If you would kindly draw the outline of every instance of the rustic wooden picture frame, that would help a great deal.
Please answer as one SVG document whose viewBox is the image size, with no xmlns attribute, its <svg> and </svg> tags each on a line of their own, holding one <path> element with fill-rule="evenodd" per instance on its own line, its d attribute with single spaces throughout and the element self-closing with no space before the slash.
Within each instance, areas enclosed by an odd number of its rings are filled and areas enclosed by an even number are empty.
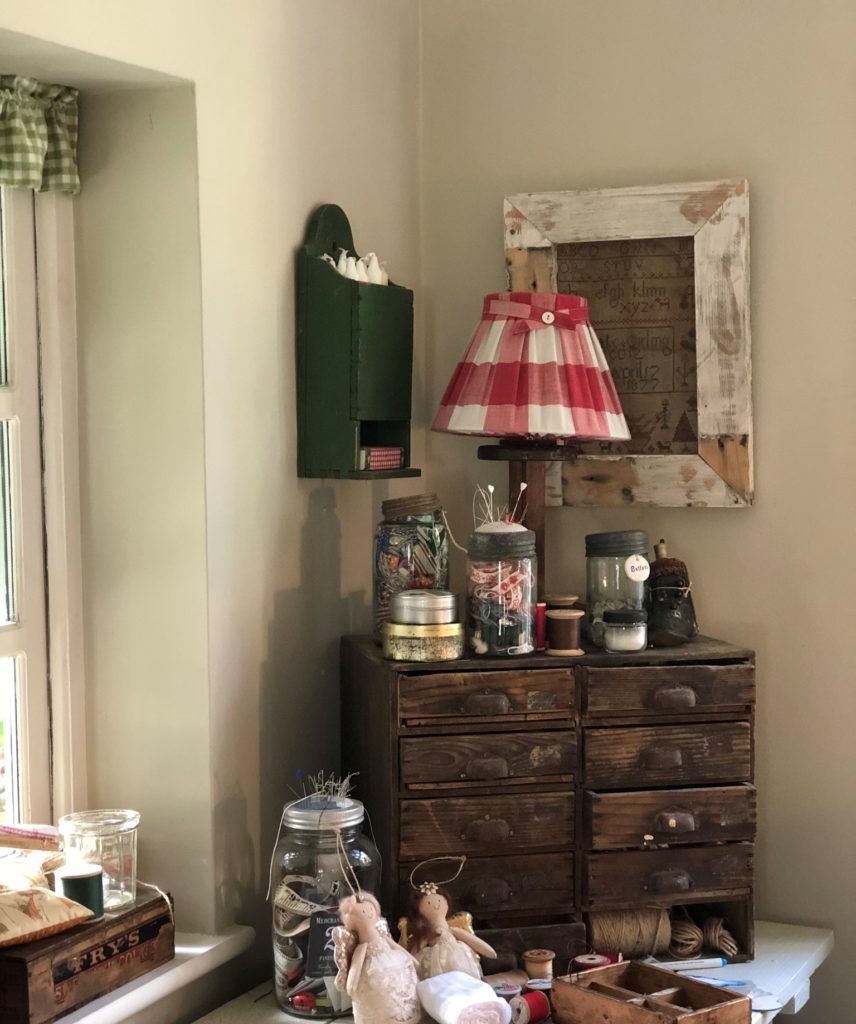
<svg viewBox="0 0 856 1024">
<path fill-rule="evenodd" d="M 697 454 L 581 455 L 574 461 L 552 466 L 548 475 L 547 504 L 602 507 L 626 505 L 739 507 L 753 504 L 753 466 L 749 289 L 749 198 L 747 181 L 737 179 L 718 182 L 511 195 L 505 198 L 505 246 L 509 288 L 513 291 L 557 291 L 557 247 L 566 243 L 693 237 L 698 433 Z"/>
</svg>

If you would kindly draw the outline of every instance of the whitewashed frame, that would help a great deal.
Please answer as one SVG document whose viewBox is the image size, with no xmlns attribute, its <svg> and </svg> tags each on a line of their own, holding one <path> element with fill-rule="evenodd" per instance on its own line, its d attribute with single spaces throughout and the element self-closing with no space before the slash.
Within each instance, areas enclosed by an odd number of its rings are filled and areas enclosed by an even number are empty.
<svg viewBox="0 0 856 1024">
<path fill-rule="evenodd" d="M 556 247 L 563 243 L 694 236 L 698 426 L 698 454 L 582 455 L 574 462 L 552 464 L 548 472 L 547 504 L 597 507 L 629 505 L 738 507 L 752 505 L 754 495 L 749 288 L 749 191 L 745 178 L 717 182 L 511 195 L 505 198 L 505 246 L 509 289 L 515 291 L 557 291 Z"/>
</svg>

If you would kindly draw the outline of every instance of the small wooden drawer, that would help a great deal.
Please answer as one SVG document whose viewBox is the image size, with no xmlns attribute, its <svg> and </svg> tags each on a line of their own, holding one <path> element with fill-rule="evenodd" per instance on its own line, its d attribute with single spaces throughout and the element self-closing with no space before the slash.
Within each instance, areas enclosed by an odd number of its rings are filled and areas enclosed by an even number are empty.
<svg viewBox="0 0 856 1024">
<path fill-rule="evenodd" d="M 536 782 L 559 782 L 572 780 L 576 756 L 576 734 L 569 731 L 530 732 L 465 735 L 448 735 L 401 739 L 400 744 L 400 769 L 403 786 L 408 790 L 496 785 L 510 786 Z"/>
<path fill-rule="evenodd" d="M 747 663 L 736 664 L 651 667 L 581 668 L 584 706 L 588 715 L 605 717 L 624 714 L 662 715 L 725 712 L 752 707 L 755 695 L 754 665 Z"/>
<path fill-rule="evenodd" d="M 549 911 L 552 915 L 570 912 L 574 903 L 573 858 L 572 853 L 561 853 L 510 857 L 468 858 L 458 879 L 442 884 L 453 896 L 456 907 L 468 910 L 477 918 L 499 913 L 537 911 Z M 402 864 L 400 870 L 400 885 L 401 906 L 406 908 L 411 890 L 410 875 L 416 864 Z M 431 880 L 430 865 L 423 865 L 416 876 L 418 882 Z M 449 861 L 438 864 L 437 878 L 449 877 Z"/>
<path fill-rule="evenodd" d="M 750 890 L 753 880 L 753 843 L 732 843 L 707 847 L 691 847 L 662 850 L 597 853 L 586 854 L 586 905 L 590 909 L 637 901 L 668 905 L 688 900 L 713 898 Z"/>
<path fill-rule="evenodd" d="M 585 783 L 593 789 L 623 789 L 667 785 L 737 782 L 752 781 L 751 727 L 748 721 L 689 725 L 642 727 L 591 728 L 585 731 L 584 745 Z"/>
<path fill-rule="evenodd" d="M 585 821 L 587 842 L 591 849 L 598 850 L 644 847 L 647 842 L 677 844 L 748 840 L 754 837 L 756 830 L 756 792 L 752 785 L 631 792 L 586 792 L 585 797 Z"/>
<path fill-rule="evenodd" d="M 465 797 L 419 800 L 402 800 L 400 804 L 400 860 L 418 860 L 441 854 L 500 855 L 511 849 L 518 852 L 567 848 L 574 839 L 574 802 L 573 793 L 558 793 Z"/>
<path fill-rule="evenodd" d="M 399 677 L 399 714 L 404 724 L 412 726 L 436 724 L 445 720 L 473 720 L 478 719 L 479 723 L 492 723 L 570 718 L 574 702 L 574 679 L 572 671 L 567 669 L 537 669 L 533 670 L 437 673 Z"/>
</svg>

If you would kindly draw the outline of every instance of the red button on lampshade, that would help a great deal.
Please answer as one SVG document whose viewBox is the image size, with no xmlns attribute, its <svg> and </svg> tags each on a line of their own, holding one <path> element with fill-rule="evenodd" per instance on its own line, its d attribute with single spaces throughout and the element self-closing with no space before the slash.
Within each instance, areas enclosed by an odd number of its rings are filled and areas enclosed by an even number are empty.
<svg viewBox="0 0 856 1024">
<path fill-rule="evenodd" d="M 588 321 L 588 306 L 585 297 L 548 293 L 496 293 L 485 296 L 482 317 L 446 389 L 432 427 L 435 431 L 497 437 L 626 441 L 630 436 L 614 383 L 597 336 Z"/>
</svg>

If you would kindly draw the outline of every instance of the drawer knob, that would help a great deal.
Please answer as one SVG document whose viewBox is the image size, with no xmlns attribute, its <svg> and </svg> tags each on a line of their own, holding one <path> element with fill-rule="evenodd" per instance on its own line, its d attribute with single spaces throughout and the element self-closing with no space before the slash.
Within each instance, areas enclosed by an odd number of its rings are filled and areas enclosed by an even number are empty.
<svg viewBox="0 0 856 1024">
<path fill-rule="evenodd" d="M 510 706 L 510 702 L 506 694 L 487 691 L 469 695 L 464 703 L 463 714 L 493 716 L 508 713 Z"/>
<path fill-rule="evenodd" d="M 473 758 L 467 763 L 463 778 L 475 780 L 489 780 L 506 778 L 510 776 L 509 766 L 506 759 L 498 756 L 485 756 L 478 758 Z"/>
<path fill-rule="evenodd" d="M 655 817 L 655 831 L 662 833 L 682 834 L 697 831 L 697 823 L 692 812 L 679 809 L 666 809 L 657 813 Z"/>
<path fill-rule="evenodd" d="M 471 900 L 474 905 L 481 907 L 499 907 L 508 905 L 512 896 L 512 891 L 508 882 L 499 878 L 489 878 L 483 880 L 481 884 L 471 890 Z"/>
<path fill-rule="evenodd" d="M 492 844 L 506 841 L 513 834 L 508 822 L 502 819 L 486 819 L 473 820 L 466 826 L 462 834 L 463 839 L 480 844 Z"/>
<path fill-rule="evenodd" d="M 669 710 L 688 710 L 696 707 L 698 696 L 693 687 L 685 684 L 665 684 L 656 688 L 653 694 L 654 705 L 658 708 Z"/>
<path fill-rule="evenodd" d="M 672 868 L 654 872 L 649 877 L 649 883 L 644 887 L 646 891 L 652 891 L 659 894 L 682 892 L 689 892 L 692 888 L 692 879 L 688 872 L 682 869 Z"/>
<path fill-rule="evenodd" d="M 683 756 L 680 748 L 672 746 L 646 747 L 641 754 L 641 763 L 643 768 L 653 770 L 679 769 L 683 767 Z"/>
</svg>

